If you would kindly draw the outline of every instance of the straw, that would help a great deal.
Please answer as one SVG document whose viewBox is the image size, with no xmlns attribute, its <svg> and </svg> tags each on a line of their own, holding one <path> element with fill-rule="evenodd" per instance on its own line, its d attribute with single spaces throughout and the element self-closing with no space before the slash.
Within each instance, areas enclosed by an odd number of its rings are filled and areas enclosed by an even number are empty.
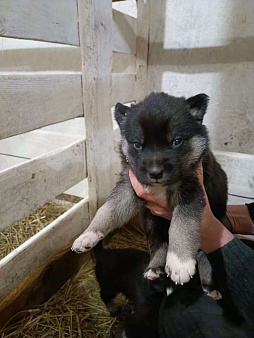
<svg viewBox="0 0 254 338">
<path fill-rule="evenodd" d="M 19 321 L 0 329 L 0 338 L 21 338 L 25 337 L 34 338 L 71 338 L 109 338 L 114 337 L 119 326 L 119 322 L 116 317 L 111 317 L 100 297 L 100 290 L 95 275 L 95 263 L 92 259 L 81 268 L 78 274 L 71 279 L 54 295 L 44 304 L 35 308 L 25 311 L 25 316 Z M 0 255 L 5 255 L 34 234 L 51 222 L 63 212 L 63 207 L 53 203 L 49 203 L 31 215 L 16 224 L 5 231 L 1 236 Z M 146 240 L 142 231 L 137 227 L 123 227 L 116 232 L 108 245 L 111 248 L 116 248 L 133 247 L 145 250 L 147 249 Z M 128 307 L 127 302 L 124 296 L 117 297 L 116 302 L 124 308 Z"/>
</svg>

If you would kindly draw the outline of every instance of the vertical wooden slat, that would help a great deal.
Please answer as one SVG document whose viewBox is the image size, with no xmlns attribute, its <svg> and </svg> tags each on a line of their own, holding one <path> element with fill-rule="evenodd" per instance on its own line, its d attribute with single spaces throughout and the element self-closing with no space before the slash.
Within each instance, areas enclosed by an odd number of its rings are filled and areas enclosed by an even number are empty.
<svg viewBox="0 0 254 338">
<path fill-rule="evenodd" d="M 17 165 L 9 169 L 0 172 L 0 230 L 4 229 L 14 222 L 20 219 L 33 210 L 54 198 L 85 178 L 85 141 L 81 140 L 65 147 L 59 149 Z"/>
<path fill-rule="evenodd" d="M 80 41 L 82 57 L 82 69 L 83 89 L 84 111 L 87 134 L 87 155 L 89 186 L 89 211 L 92 218 L 97 209 L 105 200 L 112 188 L 113 176 L 112 162 L 113 146 L 113 128 L 110 108 L 111 98 L 111 81 L 112 59 L 112 0 L 78 0 Z"/>
<path fill-rule="evenodd" d="M 136 98 L 137 102 L 143 99 L 148 93 L 147 79 L 148 67 L 149 40 L 149 2 L 145 0 L 138 0 L 138 18 L 137 22 L 136 57 Z"/>
</svg>

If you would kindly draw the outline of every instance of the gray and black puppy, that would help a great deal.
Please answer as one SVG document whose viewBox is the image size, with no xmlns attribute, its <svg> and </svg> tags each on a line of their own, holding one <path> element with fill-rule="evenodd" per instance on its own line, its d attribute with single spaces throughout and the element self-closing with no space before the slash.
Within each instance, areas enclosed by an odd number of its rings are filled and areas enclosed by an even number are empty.
<svg viewBox="0 0 254 338">
<path fill-rule="evenodd" d="M 205 205 L 204 194 L 196 172 L 199 162 L 202 158 L 205 187 L 213 214 L 223 222 L 226 218 L 227 186 L 227 177 L 209 148 L 209 139 L 207 129 L 202 123 L 208 104 L 209 99 L 207 95 L 200 94 L 188 99 L 171 96 L 164 93 L 152 93 L 143 101 L 130 107 L 118 103 L 115 108 L 115 118 L 120 128 L 122 139 L 121 146 L 122 168 L 120 179 L 105 203 L 97 212 L 93 220 L 85 232 L 74 241 L 72 248 L 75 252 L 80 253 L 90 250 L 111 231 L 129 221 L 139 210 L 148 241 L 151 259 L 146 270 L 145 277 L 153 279 L 165 272 L 174 282 L 182 284 L 188 282 L 195 272 L 197 253 L 199 248 L 201 216 Z M 172 222 L 154 215 L 145 206 L 143 201 L 138 197 L 132 187 L 129 177 L 129 168 L 133 171 L 139 181 L 146 186 L 147 191 L 159 194 L 162 200 L 167 200 L 173 211 Z"/>
</svg>

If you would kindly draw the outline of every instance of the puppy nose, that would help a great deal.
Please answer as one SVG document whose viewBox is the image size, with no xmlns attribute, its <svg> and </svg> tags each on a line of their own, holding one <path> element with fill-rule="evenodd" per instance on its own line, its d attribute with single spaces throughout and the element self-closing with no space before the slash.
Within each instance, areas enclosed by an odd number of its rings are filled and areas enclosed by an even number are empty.
<svg viewBox="0 0 254 338">
<path fill-rule="evenodd" d="M 153 179 L 161 179 L 163 176 L 163 170 L 159 168 L 153 168 L 153 169 L 149 171 L 150 177 Z"/>
</svg>

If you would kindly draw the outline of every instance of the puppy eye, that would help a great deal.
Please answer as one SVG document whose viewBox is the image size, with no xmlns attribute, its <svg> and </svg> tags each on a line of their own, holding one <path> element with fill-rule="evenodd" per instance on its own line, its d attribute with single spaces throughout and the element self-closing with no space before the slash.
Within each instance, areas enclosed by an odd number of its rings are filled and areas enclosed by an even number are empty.
<svg viewBox="0 0 254 338">
<path fill-rule="evenodd" d="M 133 145 L 136 150 L 141 150 L 142 148 L 142 144 L 138 142 L 135 142 Z"/>
<path fill-rule="evenodd" d="M 173 146 L 176 147 L 180 146 L 183 142 L 183 140 L 179 138 L 180 139 L 174 139 L 173 142 Z"/>
</svg>

